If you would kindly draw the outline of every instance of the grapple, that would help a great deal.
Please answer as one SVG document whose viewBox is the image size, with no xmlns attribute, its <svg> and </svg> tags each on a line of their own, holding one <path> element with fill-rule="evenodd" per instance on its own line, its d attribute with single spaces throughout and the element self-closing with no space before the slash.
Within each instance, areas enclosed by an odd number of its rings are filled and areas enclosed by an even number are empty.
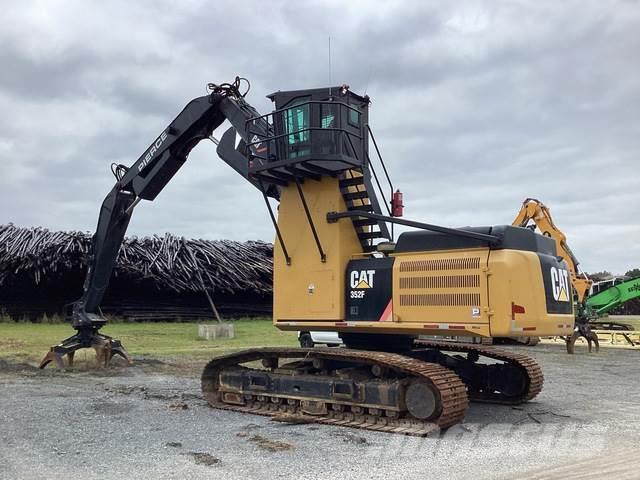
<svg viewBox="0 0 640 480">
<path fill-rule="evenodd" d="M 575 342 L 582 336 L 587 342 L 589 354 L 592 352 L 592 347 L 595 346 L 595 352 L 599 352 L 599 342 L 597 334 L 590 328 L 588 321 L 583 321 L 579 316 L 576 320 L 575 327 L 572 335 L 565 338 L 567 349 L 567 353 L 572 354 L 575 352 Z"/>
<path fill-rule="evenodd" d="M 39 368 L 43 370 L 50 362 L 55 362 L 56 366 L 61 369 L 72 367 L 76 350 L 84 348 L 92 348 L 96 351 L 96 355 L 98 364 L 105 367 L 109 366 L 111 360 L 116 354 L 125 359 L 130 366 L 134 362 L 119 340 L 113 339 L 112 337 L 99 333 L 100 326 L 89 325 L 87 326 L 76 327 L 78 333 L 64 340 L 59 344 L 51 347 L 40 363 Z M 66 355 L 68 360 L 65 365 L 64 356 Z"/>
</svg>

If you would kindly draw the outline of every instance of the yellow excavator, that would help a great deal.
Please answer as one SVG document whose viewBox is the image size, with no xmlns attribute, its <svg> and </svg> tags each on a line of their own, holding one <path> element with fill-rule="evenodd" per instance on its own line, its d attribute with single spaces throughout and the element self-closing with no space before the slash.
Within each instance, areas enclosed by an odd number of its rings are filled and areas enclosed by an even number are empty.
<svg viewBox="0 0 640 480">
<path fill-rule="evenodd" d="M 469 401 L 514 405 L 530 400 L 542 390 L 543 374 L 537 363 L 526 355 L 479 345 L 420 340 L 419 336 L 497 337 L 543 335 L 571 335 L 575 326 L 569 268 L 552 239 L 525 228 L 504 225 L 452 228 L 403 219 L 403 199 L 390 180 L 369 123 L 369 97 L 354 93 L 346 86 L 277 92 L 269 96 L 276 108 L 262 116 L 246 102 L 239 77 L 234 82 L 211 86 L 209 95 L 192 100 L 131 167 L 113 165 L 116 182 L 101 209 L 83 295 L 72 307 L 71 322 L 78 333 L 51 349 L 40 366 L 53 362 L 65 367 L 63 356 L 71 357 L 78 348 L 97 347 L 108 359 L 113 355 L 129 356 L 121 343 L 98 332 L 107 323 L 98 310 L 132 212 L 141 199 L 153 200 L 184 162 L 193 146 L 209 137 L 218 144 L 217 154 L 261 193 L 275 230 L 273 323 L 278 329 L 292 331 L 338 331 L 347 348 L 254 348 L 214 358 L 206 365 L 201 378 L 203 395 L 212 407 L 261 415 L 306 417 L 320 423 L 423 436 L 462 421 Z M 218 141 L 211 134 L 226 119 L 232 125 Z M 400 224 L 414 229 L 395 238 L 392 226 Z M 378 157 L 369 158 L 370 142 Z"/>
<path fill-rule="evenodd" d="M 580 271 L 578 261 L 567 243 L 565 234 L 556 226 L 550 213 L 550 209 L 539 200 L 532 198 L 526 198 L 523 202 L 519 212 L 511 225 L 526 228 L 538 229 L 544 237 L 548 237 L 554 240 L 558 254 L 565 262 L 568 267 L 576 305 L 576 324 L 573 333 L 566 338 L 568 353 L 574 353 L 575 343 L 578 338 L 584 337 L 588 344 L 588 348 L 591 353 L 593 343 L 597 352 L 599 348 L 598 337 L 589 327 L 586 311 L 586 300 L 593 282 L 586 274 Z"/>
</svg>

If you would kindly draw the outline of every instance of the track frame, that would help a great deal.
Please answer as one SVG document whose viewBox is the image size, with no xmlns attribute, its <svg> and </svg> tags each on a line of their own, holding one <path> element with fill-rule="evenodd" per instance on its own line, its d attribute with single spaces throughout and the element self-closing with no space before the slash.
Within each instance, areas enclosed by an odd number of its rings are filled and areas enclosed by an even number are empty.
<svg viewBox="0 0 640 480">
<path fill-rule="evenodd" d="M 440 365 L 419 360 L 395 353 L 346 349 L 315 348 L 311 349 L 293 348 L 258 348 L 244 351 L 213 359 L 205 368 L 202 377 L 203 394 L 212 407 L 271 416 L 289 415 L 319 423 L 338 425 L 381 431 L 423 436 L 461 422 L 468 405 L 466 386 L 454 372 Z M 369 391 L 377 391 L 378 395 L 373 395 L 377 402 L 370 401 L 371 396 L 349 398 L 337 396 L 322 397 L 312 389 L 297 396 L 284 393 L 271 385 L 261 390 L 238 388 L 238 384 L 230 385 L 225 381 L 230 372 L 238 372 L 244 363 L 262 361 L 262 371 L 275 380 L 279 375 L 284 375 L 287 368 L 291 369 L 290 375 L 303 379 L 310 376 L 338 379 L 340 371 L 357 386 L 370 386 Z M 416 418 L 410 411 L 419 412 L 426 405 L 418 399 L 410 401 L 407 407 L 405 387 L 413 385 L 429 389 L 433 394 L 434 404 L 427 418 Z M 280 364 L 282 360 L 299 359 L 298 368 Z M 372 372 L 370 377 L 361 375 L 367 368 Z M 386 403 L 382 402 L 385 393 L 390 394 Z M 353 378 L 346 371 L 353 368 Z"/>
</svg>

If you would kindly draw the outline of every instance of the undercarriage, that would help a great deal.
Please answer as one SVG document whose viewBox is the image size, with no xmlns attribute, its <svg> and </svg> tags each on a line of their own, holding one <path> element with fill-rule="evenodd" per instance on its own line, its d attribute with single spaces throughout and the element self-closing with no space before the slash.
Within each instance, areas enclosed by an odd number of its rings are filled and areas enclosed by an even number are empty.
<svg viewBox="0 0 640 480">
<path fill-rule="evenodd" d="M 462 422 L 469 401 L 516 405 L 532 399 L 542 390 L 543 375 L 535 361 L 524 355 L 476 345 L 415 341 L 410 348 L 400 353 L 351 349 L 312 348 L 258 348 L 218 357 L 209 362 L 202 375 L 202 391 L 209 404 L 215 408 L 336 425 L 419 436 L 423 436 Z"/>
</svg>

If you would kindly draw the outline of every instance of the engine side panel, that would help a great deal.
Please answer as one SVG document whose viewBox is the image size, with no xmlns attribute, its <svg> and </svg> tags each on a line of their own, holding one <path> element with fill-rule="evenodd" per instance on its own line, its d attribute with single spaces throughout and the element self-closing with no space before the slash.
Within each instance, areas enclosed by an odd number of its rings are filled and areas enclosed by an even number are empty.
<svg viewBox="0 0 640 480">
<path fill-rule="evenodd" d="M 424 330 L 446 331 L 481 331 L 480 326 L 489 324 L 489 302 L 487 284 L 487 264 L 489 253 L 488 247 L 463 250 L 449 250 L 419 253 L 399 254 L 394 265 L 393 300 L 395 320 L 401 324 L 417 323 Z"/>
</svg>

